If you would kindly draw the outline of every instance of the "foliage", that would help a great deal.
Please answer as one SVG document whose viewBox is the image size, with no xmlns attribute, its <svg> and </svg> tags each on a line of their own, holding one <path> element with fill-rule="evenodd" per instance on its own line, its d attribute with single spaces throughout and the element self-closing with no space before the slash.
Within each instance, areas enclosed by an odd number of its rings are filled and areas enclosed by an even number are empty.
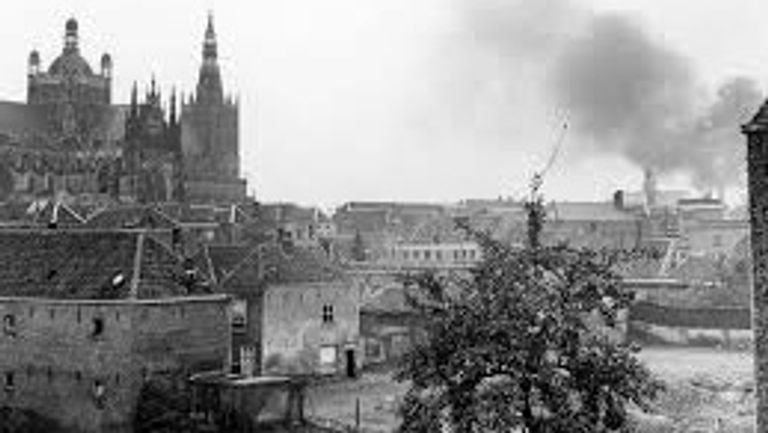
<svg viewBox="0 0 768 433">
<path fill-rule="evenodd" d="M 403 359 L 397 377 L 412 383 L 400 411 L 403 419 L 400 432 L 434 432 L 446 424 L 453 432 L 506 431 L 522 428 L 528 432 L 604 432 L 625 428 L 628 416 L 626 409 L 631 403 L 645 409 L 662 386 L 635 356 L 637 347 L 619 342 L 598 331 L 614 325 L 618 311 L 627 307 L 633 297 L 620 289 L 620 277 L 613 271 L 614 261 L 594 251 L 571 248 L 565 245 L 541 246 L 538 239 L 543 223 L 541 200 L 529 203 L 529 240 L 526 247 L 514 248 L 496 241 L 486 234 L 473 232 L 483 251 L 483 260 L 472 272 L 472 276 L 456 294 L 448 294 L 442 281 L 429 273 L 415 277 L 413 281 L 421 290 L 410 300 L 426 319 L 427 338 L 417 343 Z"/>
<path fill-rule="evenodd" d="M 134 419 L 134 432 L 139 433 L 149 433 L 162 432 L 167 433 L 180 432 L 187 432 L 191 430 L 191 421 L 189 417 L 190 409 L 190 395 L 181 373 L 153 377 L 144 382 L 139 393 Z"/>
</svg>

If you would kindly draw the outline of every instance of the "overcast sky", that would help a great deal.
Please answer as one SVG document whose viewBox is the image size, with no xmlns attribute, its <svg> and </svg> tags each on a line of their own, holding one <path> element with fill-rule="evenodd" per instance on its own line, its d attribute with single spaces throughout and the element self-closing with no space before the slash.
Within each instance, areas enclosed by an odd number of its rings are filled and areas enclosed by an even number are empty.
<svg viewBox="0 0 768 433">
<path fill-rule="evenodd" d="M 73 15 L 80 23 L 81 51 L 95 69 L 102 52 L 110 52 L 115 63 L 113 96 L 117 103 L 128 101 L 131 82 L 148 83 L 153 73 L 167 95 L 172 85 L 186 93 L 195 87 L 207 12 L 214 12 L 225 91 L 240 95 L 242 171 L 257 199 L 333 205 L 350 200 L 407 200 L 452 201 L 470 197 L 521 196 L 532 173 L 544 165 L 558 137 L 562 121 L 581 122 L 567 131 L 562 150 L 547 176 L 544 190 L 548 198 L 580 200 L 607 199 L 616 188 L 638 189 L 642 178 L 643 152 L 630 148 L 646 138 L 623 139 L 628 119 L 594 130 L 596 114 L 572 99 L 574 110 L 557 95 L 578 96 L 591 105 L 594 89 L 572 89 L 569 73 L 563 74 L 563 52 L 571 54 L 575 65 L 582 63 L 582 76 L 603 78 L 593 57 L 612 71 L 636 53 L 616 46 L 603 55 L 584 50 L 583 37 L 593 19 L 609 14 L 620 17 L 619 30 L 632 27 L 626 40 L 641 40 L 653 57 L 657 48 L 679 66 L 668 80 L 666 62 L 644 76 L 661 77 L 665 91 L 675 95 L 680 84 L 691 82 L 691 100 L 681 111 L 705 110 L 720 83 L 737 76 L 752 78 L 760 92 L 765 90 L 768 67 L 768 3 L 752 0 L 709 1 L 695 0 L 257 0 L 70 1 L 30 0 L 3 3 L 0 99 L 24 100 L 27 56 L 32 48 L 40 51 L 44 68 L 61 52 L 65 19 Z M 683 186 L 693 169 L 682 162 L 668 164 L 661 184 Z M 738 157 L 744 145 L 737 135 L 722 135 L 726 147 L 710 146 L 716 153 L 730 145 Z M 738 196 L 738 182 L 729 179 L 731 201 Z M 560 77 L 558 86 L 551 85 L 551 75 Z M 623 111 L 624 101 L 618 96 L 618 111 Z"/>
</svg>

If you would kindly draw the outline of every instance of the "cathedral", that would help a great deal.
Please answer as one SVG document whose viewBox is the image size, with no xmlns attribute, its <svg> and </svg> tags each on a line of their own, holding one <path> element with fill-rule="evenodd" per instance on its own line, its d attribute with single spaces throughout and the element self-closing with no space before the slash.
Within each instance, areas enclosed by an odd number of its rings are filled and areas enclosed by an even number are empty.
<svg viewBox="0 0 768 433">
<path fill-rule="evenodd" d="M 178 101 L 174 90 L 165 103 L 153 77 L 147 92 L 140 96 L 135 82 L 127 106 L 112 103 L 112 81 L 113 63 L 110 54 L 102 54 L 99 71 L 94 71 L 80 53 L 78 23 L 74 18 L 65 23 L 64 48 L 45 71 L 40 54 L 33 50 L 28 57 L 27 103 L 0 100 L 0 201 L 30 202 L 41 199 L 64 199 L 84 203 L 197 203 L 238 202 L 245 199 L 246 184 L 239 174 L 238 102 L 224 94 L 217 56 L 218 49 L 212 16 L 209 15 L 202 48 L 202 58 L 196 91 L 185 100 Z"/>
</svg>

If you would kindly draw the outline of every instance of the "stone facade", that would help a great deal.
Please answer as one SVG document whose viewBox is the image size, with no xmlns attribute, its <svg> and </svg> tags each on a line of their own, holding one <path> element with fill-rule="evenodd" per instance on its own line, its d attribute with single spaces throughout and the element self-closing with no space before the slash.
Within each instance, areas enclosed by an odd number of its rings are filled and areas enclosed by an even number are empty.
<svg viewBox="0 0 768 433">
<path fill-rule="evenodd" d="M 340 281 L 324 283 L 282 284 L 269 287 L 264 294 L 262 313 L 262 354 L 264 374 L 354 374 L 363 363 L 359 343 L 359 292 L 351 285 Z"/>
<path fill-rule="evenodd" d="M 150 300 L 61 300 L 38 298 L 0 298 L 0 315 L 5 322 L 0 338 L 0 367 L 4 387 L 0 394 L 0 406 L 32 409 L 78 431 L 89 432 L 128 432 L 140 387 L 144 380 L 153 374 L 178 369 L 190 372 L 220 369 L 228 362 L 230 339 L 228 311 L 229 298 L 220 294 L 202 297 L 169 298 Z"/>
<path fill-rule="evenodd" d="M 181 131 L 185 189 L 188 199 L 193 202 L 240 201 L 245 197 L 246 189 L 245 181 L 239 178 L 239 174 L 238 105 L 231 97 L 226 98 L 224 94 L 219 66 L 217 61 L 218 51 L 212 18 L 209 16 L 203 47 L 203 61 L 200 69 L 196 93 L 182 107 Z"/>
<path fill-rule="evenodd" d="M 135 84 L 129 105 L 113 105 L 111 91 L 113 66 L 110 54 L 102 55 L 100 72 L 96 74 L 80 54 L 77 20 L 66 21 L 64 49 L 47 70 L 42 70 L 40 54 L 35 50 L 29 55 L 27 97 L 26 103 L 0 101 L 0 200 L 29 202 L 41 197 L 69 197 L 81 203 L 147 202 L 240 202 L 246 197 L 246 182 L 239 177 L 238 104 L 223 94 L 212 20 L 209 16 L 203 51 L 203 61 L 196 93 L 187 101 L 181 101 L 181 112 L 177 113 L 175 93 L 169 98 L 167 115 L 154 79 L 144 101 L 139 102 Z"/>
<path fill-rule="evenodd" d="M 757 410 L 757 433 L 768 433 L 768 100 L 750 122 L 742 127 L 742 131 L 747 137 L 747 163 L 750 218 L 750 235 L 753 263 L 753 323 L 755 350 Z"/>
</svg>

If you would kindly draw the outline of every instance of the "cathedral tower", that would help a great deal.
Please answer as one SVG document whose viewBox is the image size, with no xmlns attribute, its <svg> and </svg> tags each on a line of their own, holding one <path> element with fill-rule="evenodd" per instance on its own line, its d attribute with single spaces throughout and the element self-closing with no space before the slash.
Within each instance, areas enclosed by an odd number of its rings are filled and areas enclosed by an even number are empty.
<svg viewBox="0 0 768 433">
<path fill-rule="evenodd" d="M 74 17 L 66 20 L 65 29 L 64 44 L 62 52 L 51 64 L 46 73 L 42 71 L 40 55 L 37 51 L 30 52 L 28 68 L 28 81 L 27 104 L 42 106 L 48 111 L 50 132 L 63 137 L 76 137 L 81 141 L 86 142 L 93 139 L 99 124 L 102 120 L 104 109 L 111 104 L 112 59 L 108 54 L 104 54 L 101 60 L 101 73 L 94 73 L 87 61 L 80 55 L 78 25 Z"/>
<path fill-rule="evenodd" d="M 239 108 L 236 102 L 224 95 L 218 58 L 218 49 L 213 20 L 213 16 L 209 14 L 202 47 L 202 60 L 195 94 L 187 101 L 182 101 L 181 122 L 181 137 L 183 161 L 185 193 L 187 200 L 194 202 L 230 202 L 242 200 L 245 196 L 245 181 L 239 178 L 240 159 L 239 154 L 238 120 Z"/>
</svg>

